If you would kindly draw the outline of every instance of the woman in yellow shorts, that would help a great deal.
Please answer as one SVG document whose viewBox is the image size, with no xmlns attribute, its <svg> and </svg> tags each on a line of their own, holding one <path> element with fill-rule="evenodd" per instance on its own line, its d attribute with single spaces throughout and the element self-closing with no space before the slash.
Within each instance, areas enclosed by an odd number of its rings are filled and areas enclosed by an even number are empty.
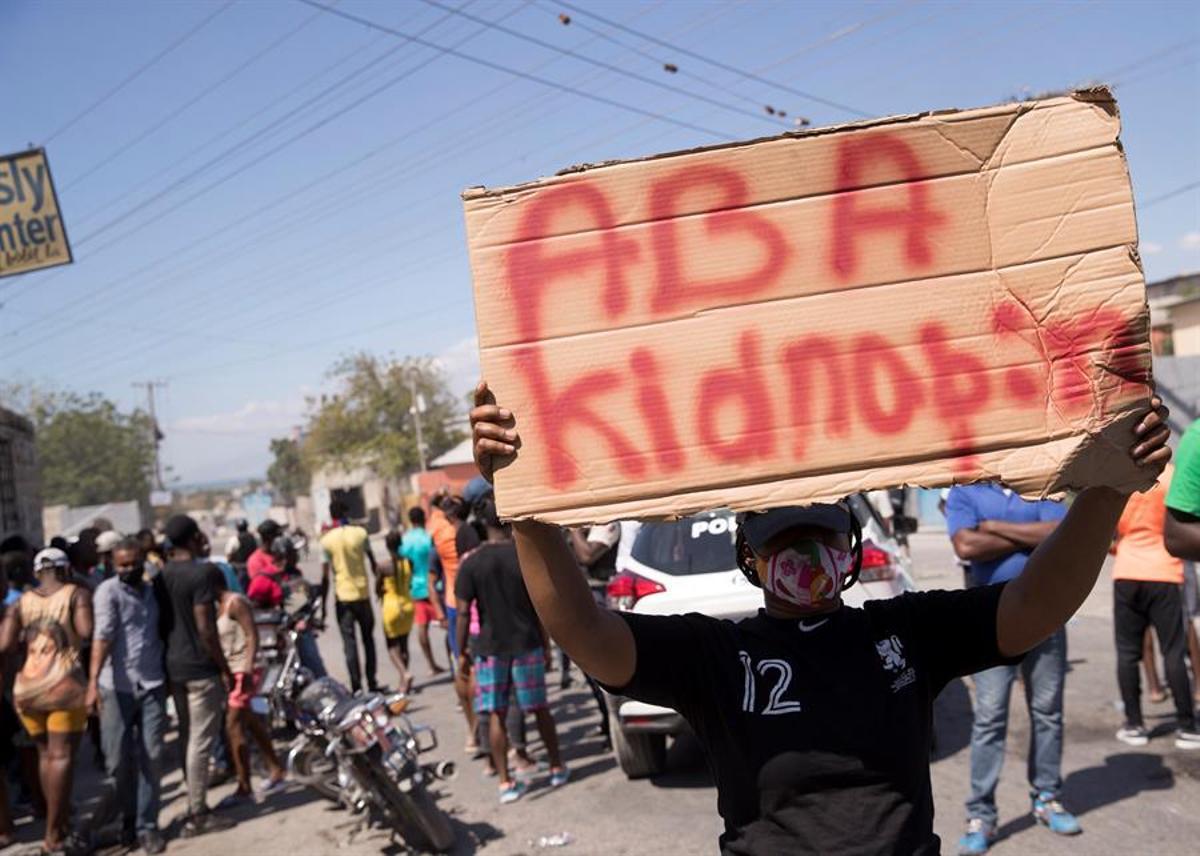
<svg viewBox="0 0 1200 856">
<path fill-rule="evenodd" d="M 391 562 L 392 572 L 378 577 L 378 591 L 382 604 L 381 608 L 383 627 L 388 653 L 399 673 L 401 690 L 407 694 L 412 688 L 414 677 L 409 670 L 408 637 L 413 625 L 415 608 L 411 592 L 411 582 L 412 570 L 410 562 L 399 554 L 401 534 L 393 529 L 386 535 L 385 542 Z"/>
<path fill-rule="evenodd" d="M 12 651 L 21 639 L 26 645 L 25 661 L 14 682 L 14 703 L 22 724 L 38 747 L 39 775 L 47 811 L 43 853 L 62 853 L 68 831 L 74 755 L 87 721 L 85 702 L 86 683 L 80 660 L 81 641 L 92 635 L 93 619 L 90 591 L 67 581 L 70 570 L 67 554 L 52 547 L 36 554 L 34 571 L 39 586 L 25 593 L 0 624 L 0 652 Z"/>
</svg>

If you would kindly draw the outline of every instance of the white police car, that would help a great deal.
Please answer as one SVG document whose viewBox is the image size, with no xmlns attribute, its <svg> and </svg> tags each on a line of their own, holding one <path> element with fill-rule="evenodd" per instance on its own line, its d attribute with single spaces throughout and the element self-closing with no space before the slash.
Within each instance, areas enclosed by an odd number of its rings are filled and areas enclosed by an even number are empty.
<svg viewBox="0 0 1200 856">
<path fill-rule="evenodd" d="M 607 586 L 610 608 L 648 614 L 677 614 L 693 612 L 735 620 L 754 615 L 762 605 L 762 591 L 750 584 L 736 565 L 734 543 L 736 526 L 733 512 L 722 510 L 666 522 L 652 522 L 641 525 L 628 555 L 622 558 L 617 573 Z M 613 747 L 621 768 L 632 779 L 658 774 L 664 770 L 667 738 L 689 730 L 686 721 L 674 710 L 612 695 L 608 698 Z M 844 602 L 851 606 L 861 605 L 865 600 L 889 598 L 913 588 L 907 562 L 870 504 L 861 496 L 853 496 L 850 503 L 863 530 L 864 549 L 860 582 L 845 593 Z"/>
</svg>

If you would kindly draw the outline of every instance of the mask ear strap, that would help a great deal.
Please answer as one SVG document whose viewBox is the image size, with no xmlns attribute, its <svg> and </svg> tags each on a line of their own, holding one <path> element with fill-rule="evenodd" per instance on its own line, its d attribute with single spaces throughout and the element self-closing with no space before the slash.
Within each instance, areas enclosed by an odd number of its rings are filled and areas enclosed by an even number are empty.
<svg viewBox="0 0 1200 856">
<path fill-rule="evenodd" d="M 758 576 L 757 569 L 756 556 L 739 526 L 735 540 L 736 559 L 739 568 L 750 583 L 756 587 L 761 588 L 761 582 Z"/>
<path fill-rule="evenodd" d="M 841 590 L 845 591 L 858 582 L 863 560 L 863 543 L 861 526 L 852 510 L 850 514 L 851 530 L 851 550 L 854 556 L 854 564 L 851 572 L 843 582 Z"/>
</svg>

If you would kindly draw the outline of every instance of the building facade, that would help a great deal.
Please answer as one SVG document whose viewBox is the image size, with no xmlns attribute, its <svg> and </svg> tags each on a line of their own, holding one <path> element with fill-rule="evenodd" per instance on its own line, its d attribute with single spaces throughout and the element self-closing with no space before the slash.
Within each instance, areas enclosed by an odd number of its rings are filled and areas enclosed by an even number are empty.
<svg viewBox="0 0 1200 856">
<path fill-rule="evenodd" d="M 31 422 L 18 414 L 0 408 L 0 541 L 12 535 L 21 535 L 34 544 L 41 544 L 43 540 L 41 513 L 42 502 L 40 477 L 38 469 L 34 429 Z"/>
</svg>

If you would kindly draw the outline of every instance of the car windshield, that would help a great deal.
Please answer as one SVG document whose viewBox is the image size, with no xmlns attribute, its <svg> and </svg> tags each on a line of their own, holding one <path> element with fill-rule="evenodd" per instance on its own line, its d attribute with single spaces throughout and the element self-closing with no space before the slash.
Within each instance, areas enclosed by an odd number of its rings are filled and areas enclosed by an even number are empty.
<svg viewBox="0 0 1200 856">
<path fill-rule="evenodd" d="M 710 512 L 667 522 L 647 522 L 641 526 L 630 553 L 634 559 L 650 568 L 676 576 L 703 574 L 737 570 L 734 541 L 737 527 L 733 512 L 723 511 Z M 852 495 L 849 502 L 861 525 L 865 526 L 875 515 L 870 503 L 859 495 Z"/>
</svg>

